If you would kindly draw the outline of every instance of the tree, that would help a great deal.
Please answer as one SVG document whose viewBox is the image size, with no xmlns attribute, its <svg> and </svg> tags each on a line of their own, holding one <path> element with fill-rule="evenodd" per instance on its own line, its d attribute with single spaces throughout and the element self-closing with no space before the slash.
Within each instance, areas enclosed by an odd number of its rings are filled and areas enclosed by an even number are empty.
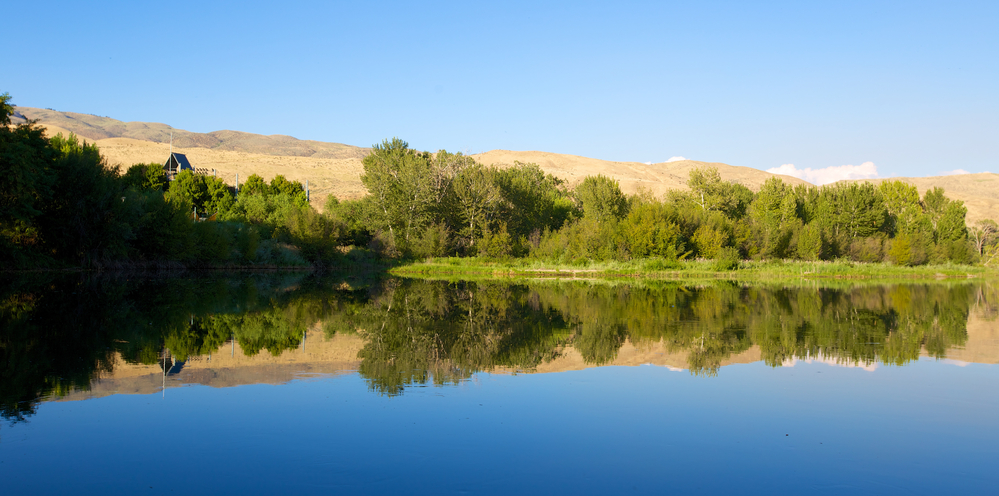
<svg viewBox="0 0 999 496">
<path fill-rule="evenodd" d="M 936 224 L 936 238 L 938 242 L 950 242 L 964 240 L 967 236 L 967 228 L 965 222 L 967 210 L 962 201 L 954 200 L 948 200 Z"/>
<path fill-rule="evenodd" d="M 823 187 L 820 192 L 817 219 L 823 227 L 828 228 L 838 240 L 847 244 L 854 238 L 871 236 L 885 229 L 887 214 L 884 199 L 879 189 L 867 182 L 859 183 L 837 184 Z"/>
<path fill-rule="evenodd" d="M 126 219 L 126 212 L 130 209 L 117 168 L 109 168 L 95 145 L 80 141 L 73 133 L 66 137 L 58 134 L 50 140 L 50 144 L 59 154 L 52 167 L 56 175 L 50 199 L 43 206 L 44 213 L 38 218 L 38 224 L 42 232 L 46 247 L 59 258 L 76 263 L 91 264 L 123 258 L 126 254 L 127 244 L 134 236 L 133 228 Z"/>
<path fill-rule="evenodd" d="M 484 230 L 490 229 L 490 224 L 507 204 L 500 189 L 494 180 L 496 173 L 495 168 L 488 168 L 478 164 L 462 171 L 454 182 L 454 188 L 461 215 L 463 226 L 461 232 L 464 237 L 469 240 L 469 246 L 474 245 L 474 240 L 481 237 Z"/>
<path fill-rule="evenodd" d="M 292 199 L 295 204 L 304 207 L 308 204 L 307 196 L 304 188 L 301 182 L 297 181 L 289 181 L 282 175 L 277 175 L 271 180 L 270 187 L 270 194 L 275 195 L 285 194 Z"/>
<path fill-rule="evenodd" d="M 166 176 L 162 164 L 151 163 L 147 164 L 133 164 L 122 177 L 126 187 L 131 187 L 138 190 L 155 191 L 164 191 L 167 187 L 169 182 Z"/>
<path fill-rule="evenodd" d="M 929 219 L 925 214 L 920 200 L 918 191 L 915 186 L 896 180 L 883 182 L 878 186 L 883 198 L 887 214 L 886 223 L 886 231 L 890 236 L 895 236 L 901 233 L 911 234 L 917 231 L 932 230 L 932 226 L 929 225 Z"/>
<path fill-rule="evenodd" d="M 620 189 L 618 181 L 602 175 L 588 176 L 574 190 L 575 195 L 582 207 L 584 216 L 593 218 L 598 221 L 621 220 L 627 213 L 627 199 Z"/>
<path fill-rule="evenodd" d="M 11 116 L 14 112 L 13 106 L 10 103 L 12 97 L 6 92 L 0 95 L 0 126 L 6 127 L 11 124 Z"/>
<path fill-rule="evenodd" d="M 270 188 L 263 178 L 256 174 L 251 174 L 247 179 L 245 183 L 240 187 L 239 191 L 240 195 L 268 195 L 270 192 Z"/>
<path fill-rule="evenodd" d="M 215 177 L 205 177 L 205 182 L 207 197 L 205 202 L 200 209 L 210 215 L 223 214 L 227 213 L 234 205 L 236 200 L 232 189 L 220 179 Z"/>
<path fill-rule="evenodd" d="M 655 256 L 675 260 L 681 255 L 684 249 L 684 244 L 681 240 L 679 227 L 675 222 L 675 213 L 670 211 L 667 206 L 659 202 L 644 203 L 635 207 L 628 215 L 622 226 L 632 256 L 637 257 Z"/>
<path fill-rule="evenodd" d="M 25 255 L 25 248 L 38 245 L 41 241 L 36 221 L 45 202 L 50 199 L 57 176 L 53 168 L 58 152 L 50 147 L 43 130 L 30 121 L 10 128 L 12 110 L 9 94 L 5 93 L 0 96 L 0 260 L 5 261 L 10 257 Z"/>
<path fill-rule="evenodd" d="M 204 176 L 195 174 L 189 170 L 181 170 L 174 178 L 171 182 L 165 196 L 168 201 L 172 201 L 178 203 L 189 203 L 191 208 L 196 208 L 200 212 L 204 213 L 204 205 L 209 199 L 209 194 L 207 185 Z"/>
<path fill-rule="evenodd" d="M 402 229 L 404 239 L 408 240 L 411 233 L 429 220 L 425 215 L 433 204 L 434 192 L 428 179 L 431 175 L 429 154 L 421 154 L 410 149 L 408 143 L 398 138 L 394 138 L 373 146 L 372 152 L 362 160 L 364 170 L 361 179 L 381 213 L 380 226 L 388 229 L 394 241 L 397 234 L 395 230 Z"/>
<path fill-rule="evenodd" d="M 934 229 L 936 229 L 937 223 L 944 212 L 949 200 L 945 195 L 943 189 L 939 187 L 934 187 L 926 192 L 923 199 L 923 203 L 927 214 L 930 218 Z"/>
<path fill-rule="evenodd" d="M 720 211 L 730 218 L 735 219 L 742 218 L 753 198 L 752 192 L 743 185 L 722 181 L 716 167 L 696 167 L 689 172 L 687 184 L 691 190 L 694 201 L 704 210 Z"/>
<path fill-rule="evenodd" d="M 996 244 L 999 239 L 999 225 L 993 220 L 989 219 L 985 219 L 979 221 L 975 227 L 969 229 L 969 237 L 972 242 L 976 252 L 980 255 L 984 255 L 987 248 Z"/>
<path fill-rule="evenodd" d="M 793 191 L 779 177 L 771 177 L 764 183 L 750 207 L 750 218 L 758 239 L 759 254 L 765 257 L 784 257 L 793 229 L 800 221 L 797 216 L 797 201 Z"/>
<path fill-rule="evenodd" d="M 504 197 L 511 204 L 507 213 L 510 235 L 528 237 L 535 231 L 558 230 L 573 214 L 573 203 L 564 188 L 563 181 L 554 176 L 544 173 L 537 164 L 516 162 L 514 167 L 496 171 L 496 180 Z"/>
</svg>

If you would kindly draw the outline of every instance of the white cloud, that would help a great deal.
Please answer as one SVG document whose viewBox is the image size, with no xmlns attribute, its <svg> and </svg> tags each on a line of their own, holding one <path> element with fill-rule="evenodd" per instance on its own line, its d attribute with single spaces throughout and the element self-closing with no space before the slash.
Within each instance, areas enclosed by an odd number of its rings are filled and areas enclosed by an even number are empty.
<svg viewBox="0 0 999 496">
<path fill-rule="evenodd" d="M 687 160 L 687 159 L 681 156 L 674 156 L 672 157 L 671 157 L 665 161 L 667 163 L 672 162 L 683 161 Z"/>
<path fill-rule="evenodd" d="M 942 172 L 941 175 L 947 176 L 950 175 L 956 175 L 971 174 L 970 172 L 962 169 L 957 169 L 955 170 Z"/>
<path fill-rule="evenodd" d="M 873 162 L 865 162 L 860 165 L 852 165 L 832 166 L 820 169 L 813 169 L 809 168 L 799 169 L 793 164 L 784 164 L 779 167 L 768 169 L 769 173 L 787 175 L 799 178 L 814 184 L 820 185 L 848 179 L 870 179 L 878 177 L 877 169 Z"/>
</svg>

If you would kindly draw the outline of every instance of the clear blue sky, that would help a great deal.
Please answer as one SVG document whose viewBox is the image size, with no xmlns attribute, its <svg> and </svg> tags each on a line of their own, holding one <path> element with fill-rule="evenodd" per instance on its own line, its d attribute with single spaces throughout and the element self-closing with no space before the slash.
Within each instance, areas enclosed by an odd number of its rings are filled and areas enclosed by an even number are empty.
<svg viewBox="0 0 999 496">
<path fill-rule="evenodd" d="M 786 164 L 813 169 L 874 161 L 881 175 L 933 175 L 953 169 L 999 172 L 999 1 L 984 2 L 620 2 L 510 3 L 464 2 L 38 2 L 18 1 L 4 6 L 5 42 L 0 92 L 10 92 L 15 104 L 110 116 L 119 120 L 160 122 L 198 132 L 229 129 L 367 146 L 397 135 L 418 149 L 478 152 L 494 149 L 540 150 L 622 161 L 660 162 L 674 156 L 766 169 Z"/>
</svg>

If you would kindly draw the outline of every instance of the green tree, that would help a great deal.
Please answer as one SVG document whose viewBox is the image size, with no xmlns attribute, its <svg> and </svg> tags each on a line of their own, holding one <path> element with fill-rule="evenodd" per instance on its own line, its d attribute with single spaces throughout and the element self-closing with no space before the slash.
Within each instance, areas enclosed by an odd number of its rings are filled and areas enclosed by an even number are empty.
<svg viewBox="0 0 999 496">
<path fill-rule="evenodd" d="M 797 216 L 797 199 L 792 189 L 787 186 L 780 178 L 770 177 L 761 188 L 750 207 L 750 218 L 757 237 L 756 247 L 760 256 L 779 258 L 785 256 L 794 228 L 800 221 Z"/>
<path fill-rule="evenodd" d="M 967 236 L 967 230 L 965 219 L 967 213 L 967 209 L 961 201 L 953 200 L 948 200 L 936 223 L 936 239 L 940 242 L 948 242 L 964 240 Z"/>
<path fill-rule="evenodd" d="M 887 216 L 886 223 L 886 232 L 894 237 L 899 233 L 910 233 L 933 228 L 928 225 L 929 218 L 924 214 L 918 191 L 915 186 L 896 180 L 882 182 L 879 186 L 885 204 Z"/>
<path fill-rule="evenodd" d="M 496 172 L 496 181 L 505 199 L 511 204 L 506 215 L 510 234 L 516 237 L 527 237 L 536 232 L 559 229 L 574 215 L 573 202 L 564 187 L 563 181 L 554 176 L 544 173 L 537 164 L 515 162 L 514 166 Z"/>
<path fill-rule="evenodd" d="M 205 202 L 200 209 L 210 215 L 214 215 L 225 216 L 233 207 L 236 201 L 233 189 L 228 186 L 220 179 L 216 177 L 205 177 L 206 198 Z"/>
<path fill-rule="evenodd" d="M 37 224 L 37 218 L 42 212 L 43 204 L 51 198 L 57 175 L 53 169 L 58 152 L 50 147 L 43 130 L 31 121 L 11 127 L 11 116 L 13 112 L 9 94 L 5 93 L 0 96 L 0 262 L 9 263 L 27 256 L 35 256 L 42 240 Z"/>
<path fill-rule="evenodd" d="M 59 258 L 75 263 L 98 264 L 125 257 L 129 240 L 134 237 L 134 232 L 126 216 L 129 206 L 117 168 L 108 167 L 96 146 L 82 142 L 73 134 L 67 137 L 58 134 L 50 140 L 51 146 L 59 153 L 52 167 L 56 175 L 51 198 L 44 204 L 44 213 L 37 219 L 46 247 Z"/>
<path fill-rule="evenodd" d="M 745 216 L 749 205 L 753 199 L 753 193 L 743 185 L 727 182 L 723 182 L 716 167 L 696 167 L 689 172 L 687 185 L 691 190 L 693 201 L 704 210 L 721 211 L 728 217 L 734 219 L 739 219 Z"/>
<path fill-rule="evenodd" d="M 661 257 L 671 260 L 676 260 L 684 252 L 684 245 L 680 236 L 680 230 L 675 221 L 676 216 L 667 206 L 659 202 L 653 202 L 635 206 L 628 215 L 622 226 L 624 236 L 628 243 L 631 254 L 635 257 L 647 257 L 652 256 Z"/>
<path fill-rule="evenodd" d="M 168 201 L 172 201 L 178 203 L 189 203 L 193 209 L 197 209 L 199 213 L 204 213 L 204 206 L 210 198 L 205 176 L 196 174 L 189 170 L 181 170 L 174 178 L 171 182 L 165 196 Z"/>
<path fill-rule="evenodd" d="M 256 174 L 251 174 L 243 185 L 240 186 L 239 191 L 240 195 L 269 195 L 271 192 L 269 185 L 264 181 L 262 177 Z"/>
<path fill-rule="evenodd" d="M 492 224 L 507 205 L 506 201 L 495 179 L 496 169 L 476 164 L 463 170 L 454 181 L 454 188 L 459 208 L 462 225 L 461 233 L 469 242 L 469 246 L 474 246 L 474 240 L 480 238 L 483 232 L 491 228 Z"/>
<path fill-rule="evenodd" d="M 122 177 L 126 187 L 131 187 L 138 190 L 159 191 L 164 191 L 169 184 L 162 165 L 154 163 L 148 164 L 135 164 L 130 167 Z"/>
<path fill-rule="evenodd" d="M 279 174 L 272 179 L 270 185 L 270 194 L 275 195 L 284 194 L 289 196 L 295 204 L 303 207 L 308 205 L 307 195 L 301 182 L 297 181 L 289 181 L 284 176 Z"/>
<path fill-rule="evenodd" d="M 381 214 L 378 220 L 378 228 L 388 229 L 393 240 L 401 233 L 405 240 L 431 220 L 426 215 L 431 209 L 435 196 L 429 180 L 431 176 L 431 168 L 429 154 L 422 154 L 410 149 L 408 143 L 398 138 L 394 138 L 372 146 L 372 152 L 362 160 L 364 170 L 361 179 Z"/>
<path fill-rule="evenodd" d="M 621 220 L 627 213 L 627 199 L 620 189 L 618 181 L 603 175 L 588 176 L 575 188 L 574 193 L 581 205 L 585 217 L 593 217 L 596 221 Z"/>
</svg>

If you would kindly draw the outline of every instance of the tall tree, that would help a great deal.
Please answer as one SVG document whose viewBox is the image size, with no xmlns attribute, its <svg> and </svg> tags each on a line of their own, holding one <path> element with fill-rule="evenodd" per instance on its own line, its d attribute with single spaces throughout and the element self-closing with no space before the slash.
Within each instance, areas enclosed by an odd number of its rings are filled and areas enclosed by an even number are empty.
<svg viewBox="0 0 999 496">
<path fill-rule="evenodd" d="M 920 200 L 918 191 L 915 186 L 896 180 L 882 182 L 878 188 L 884 200 L 887 215 L 886 222 L 886 231 L 893 236 L 903 233 L 911 234 L 917 231 L 931 230 L 932 226 L 928 225 L 929 219 L 925 214 Z"/>
<path fill-rule="evenodd" d="M 496 172 L 494 168 L 477 165 L 464 169 L 454 182 L 454 188 L 461 214 L 463 225 L 461 232 L 468 240 L 469 245 L 474 245 L 474 240 L 482 235 L 483 231 L 489 229 L 491 223 L 505 207 L 507 203 L 495 181 Z"/>
<path fill-rule="evenodd" d="M 730 218 L 735 219 L 742 218 L 746 213 L 747 209 L 753 198 L 752 192 L 743 185 L 723 181 L 716 167 L 696 167 L 689 172 L 687 184 L 691 190 L 694 202 L 698 204 L 703 210 L 714 211 L 720 211 Z"/>
<path fill-rule="evenodd" d="M 361 179 L 381 213 L 380 227 L 387 228 L 394 239 L 398 235 L 397 230 L 401 229 L 403 237 L 408 240 L 412 232 L 428 220 L 425 215 L 433 204 L 434 195 L 429 179 L 431 170 L 429 156 L 410 149 L 408 143 L 398 138 L 394 138 L 373 146 L 373 151 L 361 161 L 365 169 Z"/>
<path fill-rule="evenodd" d="M 511 207 L 507 215 L 508 229 L 513 236 L 530 236 L 533 231 L 558 230 L 573 214 L 573 203 L 564 188 L 563 181 L 554 176 L 547 174 L 536 164 L 515 162 L 513 167 L 497 171 L 496 178 L 503 195 L 510 203 Z"/>
<path fill-rule="evenodd" d="M 574 190 L 575 195 L 582 207 L 584 216 L 593 218 L 599 221 L 620 220 L 626 215 L 628 206 L 627 199 L 620 189 L 618 181 L 602 175 L 588 176 Z"/>
<path fill-rule="evenodd" d="M 58 152 L 50 147 L 42 129 L 30 121 L 12 127 L 10 118 L 13 113 L 10 94 L 4 93 L 0 98 L 0 260 L 26 253 L 23 248 L 37 245 L 41 241 L 36 221 L 45 202 L 50 199 L 57 176 L 53 168 Z"/>
</svg>

